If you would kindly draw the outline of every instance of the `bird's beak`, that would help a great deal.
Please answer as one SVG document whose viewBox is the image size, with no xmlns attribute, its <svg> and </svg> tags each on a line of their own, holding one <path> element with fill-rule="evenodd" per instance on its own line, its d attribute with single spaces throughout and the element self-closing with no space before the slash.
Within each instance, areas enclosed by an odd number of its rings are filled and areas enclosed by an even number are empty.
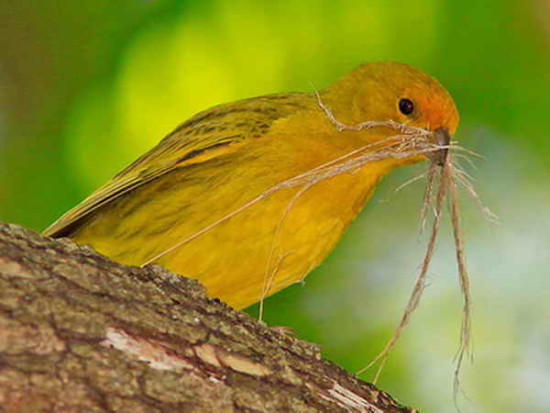
<svg viewBox="0 0 550 413">
<path fill-rule="evenodd" d="M 444 166 L 448 153 L 448 147 L 450 143 L 451 137 L 447 128 L 441 127 L 433 131 L 433 139 L 435 144 L 445 148 L 432 152 L 428 153 L 428 157 L 439 166 Z"/>
</svg>

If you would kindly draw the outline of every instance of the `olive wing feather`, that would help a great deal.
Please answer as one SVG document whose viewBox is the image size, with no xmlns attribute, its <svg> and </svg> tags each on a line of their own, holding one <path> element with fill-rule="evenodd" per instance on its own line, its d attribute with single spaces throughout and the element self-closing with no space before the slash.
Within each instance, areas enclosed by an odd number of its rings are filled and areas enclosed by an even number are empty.
<svg viewBox="0 0 550 413">
<path fill-rule="evenodd" d="M 59 237 L 68 236 L 98 210 L 121 196 L 178 168 L 204 162 L 222 155 L 236 150 L 252 138 L 257 138 L 267 134 L 273 122 L 281 118 L 287 117 L 301 107 L 299 94 L 278 94 L 254 98 L 218 106 L 197 114 L 179 126 L 147 153 L 135 161 L 94 192 L 82 202 L 62 216 L 43 232 L 46 236 Z"/>
</svg>

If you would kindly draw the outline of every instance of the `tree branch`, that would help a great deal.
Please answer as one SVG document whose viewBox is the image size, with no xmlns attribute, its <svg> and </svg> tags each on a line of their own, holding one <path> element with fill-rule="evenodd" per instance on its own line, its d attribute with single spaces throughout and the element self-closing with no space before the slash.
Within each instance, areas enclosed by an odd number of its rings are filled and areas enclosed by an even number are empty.
<svg viewBox="0 0 550 413">
<path fill-rule="evenodd" d="M 129 412 L 133 413 L 182 412 L 416 412 L 398 405 L 389 395 L 347 373 L 335 365 L 322 359 L 317 346 L 281 334 L 266 327 L 246 314 L 232 309 L 218 300 L 205 297 L 204 289 L 198 282 L 169 272 L 159 266 L 139 268 L 120 265 L 98 254 L 88 247 L 78 246 L 67 240 L 52 240 L 15 225 L 0 224 L 0 412 Z"/>
</svg>

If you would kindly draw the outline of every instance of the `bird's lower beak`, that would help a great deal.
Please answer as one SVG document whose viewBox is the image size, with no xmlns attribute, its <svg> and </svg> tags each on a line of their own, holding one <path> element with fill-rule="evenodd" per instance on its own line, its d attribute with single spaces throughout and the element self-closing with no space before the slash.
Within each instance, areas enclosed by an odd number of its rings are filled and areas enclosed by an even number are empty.
<svg viewBox="0 0 550 413">
<path fill-rule="evenodd" d="M 443 148 L 433 152 L 428 153 L 428 156 L 431 161 L 436 163 L 439 166 L 444 166 L 448 153 L 448 147 L 450 144 L 451 136 L 446 128 L 440 127 L 434 131 L 432 135 L 435 144 Z"/>
</svg>

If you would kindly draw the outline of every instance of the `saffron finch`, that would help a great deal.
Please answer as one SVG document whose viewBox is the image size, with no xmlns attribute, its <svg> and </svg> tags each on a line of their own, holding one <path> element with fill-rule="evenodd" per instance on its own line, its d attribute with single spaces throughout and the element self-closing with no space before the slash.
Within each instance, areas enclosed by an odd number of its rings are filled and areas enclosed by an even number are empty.
<svg viewBox="0 0 550 413">
<path fill-rule="evenodd" d="M 210 296 L 219 298 L 236 308 L 244 308 L 302 279 L 327 256 L 368 200 L 380 179 L 395 168 L 430 158 L 434 160 L 444 157 L 450 137 L 456 130 L 459 116 L 452 97 L 434 78 L 409 65 L 392 62 L 376 62 L 359 66 L 334 84 L 316 93 L 291 93 L 267 95 L 220 105 L 197 114 L 179 126 L 150 151 L 138 159 L 49 227 L 44 234 L 55 237 L 69 237 L 79 243 L 89 244 L 101 253 L 124 264 L 139 265 L 155 262 L 177 273 L 201 280 Z"/>
</svg>

